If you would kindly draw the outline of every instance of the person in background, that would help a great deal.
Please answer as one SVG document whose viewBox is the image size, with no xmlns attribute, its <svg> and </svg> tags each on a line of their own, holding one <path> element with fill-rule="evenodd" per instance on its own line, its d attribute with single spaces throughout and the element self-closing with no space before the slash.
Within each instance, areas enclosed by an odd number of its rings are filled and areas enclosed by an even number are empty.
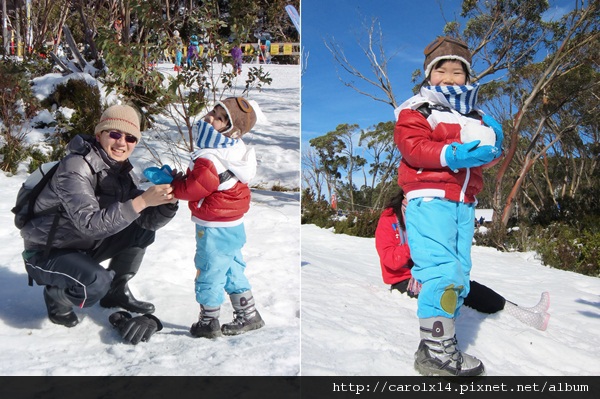
<svg viewBox="0 0 600 399">
<path fill-rule="evenodd" d="M 175 54 L 174 65 L 174 71 L 178 72 L 182 72 L 182 61 L 183 53 L 182 55 L 183 42 L 181 38 L 178 30 L 173 31 L 173 37 L 171 43 L 171 51 Z"/>
<path fill-rule="evenodd" d="M 24 245 L 23 259 L 29 276 L 44 288 L 43 295 L 50 322 L 72 328 L 79 320 L 72 307 L 87 308 L 100 301 L 100 305 L 108 308 L 117 307 L 145 315 L 128 319 L 126 329 L 139 331 L 140 335 L 123 337 L 127 340 L 142 337 L 147 340 L 160 324 L 151 314 L 156 310 L 152 303 L 137 300 L 131 293 L 127 283 L 138 273 L 147 247 L 155 241 L 155 231 L 166 225 L 175 215 L 178 207 L 169 184 L 157 185 L 144 190 L 139 187 L 139 182 L 129 158 L 141 138 L 140 119 L 136 110 L 129 105 L 113 105 L 105 110 L 95 128 L 93 137 L 76 135 L 68 145 L 68 155 L 62 159 L 56 172 L 37 198 L 34 209 L 36 216 L 21 229 Z M 110 260 L 106 269 L 99 263 Z M 51 213 L 47 209 L 57 209 Z"/>
<path fill-rule="evenodd" d="M 375 234 L 375 245 L 379 258 L 384 283 L 389 284 L 391 290 L 396 290 L 413 298 L 417 298 L 420 290 L 420 284 L 412 277 L 411 270 L 414 264 L 411 259 L 405 225 L 405 215 L 406 201 L 403 191 L 399 191 L 386 206 L 379 219 Z M 550 299 L 548 292 L 543 292 L 537 305 L 530 308 L 522 307 L 506 299 L 501 295 L 490 288 L 471 279 L 469 293 L 464 300 L 464 305 L 486 314 L 492 314 L 503 310 L 525 324 L 542 331 L 546 330 L 550 316 L 547 312 Z"/>
<path fill-rule="evenodd" d="M 240 75 L 242 72 L 243 57 L 243 53 L 241 49 L 237 43 L 231 48 L 230 53 L 231 53 L 233 60 L 233 71 L 236 75 Z"/>
<path fill-rule="evenodd" d="M 191 68 L 192 66 L 196 66 L 199 61 L 200 57 L 198 37 L 195 35 L 191 35 L 190 42 L 187 51 L 186 63 L 188 68 Z"/>
<path fill-rule="evenodd" d="M 270 64 L 271 62 L 271 43 L 270 39 L 267 38 L 265 42 L 265 62 L 266 64 Z"/>
</svg>

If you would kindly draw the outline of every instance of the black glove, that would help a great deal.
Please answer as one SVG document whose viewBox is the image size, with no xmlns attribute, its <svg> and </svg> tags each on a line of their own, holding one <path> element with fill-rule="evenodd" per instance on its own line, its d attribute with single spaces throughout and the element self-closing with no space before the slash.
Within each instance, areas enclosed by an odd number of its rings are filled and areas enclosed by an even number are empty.
<svg viewBox="0 0 600 399">
<path fill-rule="evenodd" d="M 109 322 L 115 327 L 116 327 L 124 340 L 134 345 L 138 344 L 140 341 L 147 342 L 154 333 L 163 329 L 163 327 L 159 319 L 151 314 L 146 314 L 142 316 L 132 317 L 132 315 L 124 311 L 120 311 L 114 313 L 109 316 Z"/>
</svg>

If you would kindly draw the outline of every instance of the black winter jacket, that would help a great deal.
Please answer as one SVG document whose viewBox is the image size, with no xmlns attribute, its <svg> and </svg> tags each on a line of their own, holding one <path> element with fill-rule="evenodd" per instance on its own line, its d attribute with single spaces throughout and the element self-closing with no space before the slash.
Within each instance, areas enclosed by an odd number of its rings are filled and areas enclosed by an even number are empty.
<svg viewBox="0 0 600 399">
<path fill-rule="evenodd" d="M 119 232 L 135 222 L 145 229 L 156 230 L 167 224 L 175 215 L 178 206 L 170 204 L 146 208 L 140 215 L 133 210 L 132 199 L 142 194 L 143 190 L 138 188 L 139 181 L 129 161 L 117 162 L 109 158 L 95 139 L 77 135 L 68 145 L 69 154 L 61 162 L 50 182 L 40 194 L 35 205 L 34 212 L 39 212 L 60 205 L 60 217 L 54 238 L 51 244 L 52 248 L 64 248 L 90 250 L 98 246 L 102 240 Z M 45 250 L 49 234 L 55 214 L 46 214 L 32 219 L 21 230 L 26 250 Z"/>
</svg>

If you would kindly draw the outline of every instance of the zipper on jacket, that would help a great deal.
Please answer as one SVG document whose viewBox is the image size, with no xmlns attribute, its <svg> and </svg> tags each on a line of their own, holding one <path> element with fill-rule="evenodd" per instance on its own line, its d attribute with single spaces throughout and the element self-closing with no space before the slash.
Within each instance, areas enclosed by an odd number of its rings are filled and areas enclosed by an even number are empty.
<svg viewBox="0 0 600 399">
<path fill-rule="evenodd" d="M 466 189 L 468 186 L 468 185 L 470 178 L 470 168 L 466 168 L 466 173 L 465 180 L 461 188 L 460 198 L 460 202 L 464 202 L 466 193 Z"/>
</svg>

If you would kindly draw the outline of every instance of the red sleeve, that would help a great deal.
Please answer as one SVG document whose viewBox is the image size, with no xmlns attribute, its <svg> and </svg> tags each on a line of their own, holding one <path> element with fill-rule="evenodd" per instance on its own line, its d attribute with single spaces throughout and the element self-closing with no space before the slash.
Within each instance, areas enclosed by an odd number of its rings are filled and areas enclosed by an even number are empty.
<svg viewBox="0 0 600 399">
<path fill-rule="evenodd" d="M 385 210 L 379 220 L 375 235 L 375 240 L 376 248 L 382 264 L 389 269 L 394 270 L 398 270 L 410 264 L 411 260 L 409 247 L 407 242 L 402 244 L 393 225 L 397 223 L 395 215 L 389 215 Z"/>
<path fill-rule="evenodd" d="M 404 161 L 414 168 L 438 169 L 442 168 L 440 160 L 440 154 L 446 142 L 442 140 L 438 141 L 434 141 L 431 127 L 423 115 L 417 111 L 409 109 L 405 109 L 400 112 L 394 131 L 394 140 L 401 154 Z M 437 128 L 444 129 L 443 124 L 439 124 Z M 444 137 L 445 135 L 437 133 L 440 137 Z"/>
<path fill-rule="evenodd" d="M 193 170 L 189 170 L 185 179 L 179 180 L 174 180 L 172 183 L 174 196 L 180 200 L 193 201 L 198 201 L 206 197 L 217 190 L 219 185 L 219 178 L 215 166 L 210 160 L 199 158 L 195 161 Z"/>
</svg>

